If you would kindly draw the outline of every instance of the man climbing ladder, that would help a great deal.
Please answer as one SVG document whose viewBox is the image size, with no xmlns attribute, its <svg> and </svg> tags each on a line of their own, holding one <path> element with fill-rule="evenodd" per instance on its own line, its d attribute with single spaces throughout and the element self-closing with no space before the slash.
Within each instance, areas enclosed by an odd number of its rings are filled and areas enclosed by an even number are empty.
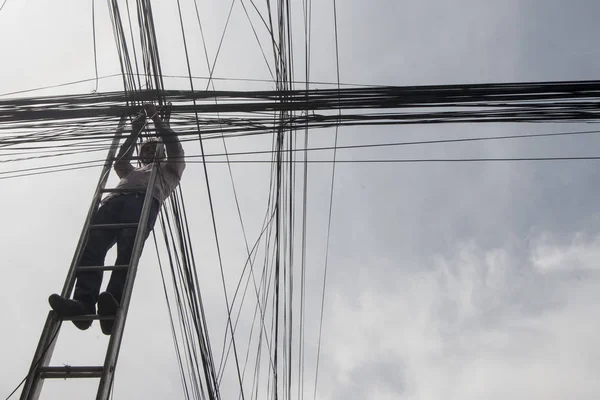
<svg viewBox="0 0 600 400">
<path fill-rule="evenodd" d="M 158 166 L 158 174 L 152 193 L 153 197 L 147 226 L 144 236 L 144 241 L 151 231 L 162 203 L 173 191 L 179 183 L 185 166 L 183 149 L 177 135 L 162 121 L 155 106 L 150 104 L 145 104 L 141 114 L 132 123 L 132 132 L 121 147 L 113 167 L 121 181 L 117 186 L 122 192 L 112 193 L 104 199 L 92 218 L 92 224 L 99 225 L 137 223 L 140 219 L 146 191 L 151 191 L 148 187 L 153 166 Z M 114 316 L 119 307 L 127 275 L 127 270 L 113 270 L 106 292 L 99 293 L 103 275 L 101 270 L 78 272 L 73 300 L 53 293 L 49 298 L 50 307 L 61 317 L 75 317 L 83 315 L 96 314 L 96 302 L 98 306 L 98 314 L 101 318 Z M 116 242 L 117 246 L 117 256 L 116 265 L 128 265 L 131 259 L 137 227 L 127 227 L 118 229 L 95 229 L 90 231 L 87 242 L 80 258 L 79 266 L 103 266 L 107 252 Z M 152 139 L 144 143 L 140 149 L 140 159 L 143 166 L 135 169 L 130 163 L 137 137 L 144 127 L 148 116 L 152 120 L 160 139 Z M 100 319 L 101 331 L 107 335 L 111 334 L 114 319 Z M 72 320 L 78 329 L 85 330 L 91 326 L 92 320 Z M 166 148 L 166 159 L 164 155 L 163 143 Z"/>
</svg>

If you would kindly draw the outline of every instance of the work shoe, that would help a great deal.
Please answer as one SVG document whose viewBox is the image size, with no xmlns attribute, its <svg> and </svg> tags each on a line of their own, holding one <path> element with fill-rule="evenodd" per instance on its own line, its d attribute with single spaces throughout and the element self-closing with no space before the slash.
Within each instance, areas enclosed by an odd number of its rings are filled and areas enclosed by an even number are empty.
<svg viewBox="0 0 600 400">
<path fill-rule="evenodd" d="M 51 307 L 61 318 L 87 315 L 94 315 L 96 312 L 94 304 L 85 303 L 81 301 L 65 298 L 57 294 L 51 294 L 48 300 Z M 93 321 L 91 318 L 90 320 L 72 321 L 77 328 L 81 330 L 85 330 L 89 328 Z"/>
<path fill-rule="evenodd" d="M 110 335 L 112 331 L 114 320 L 114 318 L 119 307 L 119 303 L 111 293 L 107 292 L 104 292 L 99 295 L 98 302 L 98 315 L 101 317 L 114 317 L 109 319 L 100 319 L 100 323 L 102 332 L 106 335 Z"/>
</svg>

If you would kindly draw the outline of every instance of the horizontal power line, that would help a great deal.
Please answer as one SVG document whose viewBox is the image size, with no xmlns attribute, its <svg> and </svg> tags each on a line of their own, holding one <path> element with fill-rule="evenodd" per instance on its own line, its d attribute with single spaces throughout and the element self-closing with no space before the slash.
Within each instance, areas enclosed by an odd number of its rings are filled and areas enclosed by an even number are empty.
<svg viewBox="0 0 600 400">
<path fill-rule="evenodd" d="M 305 163 L 312 164 L 331 164 L 335 163 L 344 164 L 392 164 L 415 163 L 450 163 L 513 162 L 581 161 L 595 161 L 600 160 L 600 156 L 568 156 L 562 157 L 559 156 L 555 157 L 518 157 L 496 158 L 440 158 L 418 159 L 382 159 L 328 160 L 280 160 L 279 162 L 283 164 L 301 164 Z M 205 161 L 187 161 L 186 164 L 198 164 L 206 162 L 208 164 L 277 164 L 277 161 L 271 160 L 207 160 Z M 77 170 L 89 168 L 99 167 L 103 164 L 98 164 L 94 165 L 85 165 L 48 171 L 42 171 L 6 176 L 0 176 L 0 180 L 27 176 L 40 175 L 44 174 Z M 57 168 L 61 166 L 54 166 L 50 167 L 39 167 L 44 169 L 49 168 Z M 2 174 L 7 174 L 18 171 L 2 172 Z M 93 162 L 83 162 L 83 164 L 89 164 Z"/>
<path fill-rule="evenodd" d="M 503 140 L 550 138 L 569 136 L 577 136 L 599 134 L 600 130 L 587 130 L 583 131 L 557 132 L 536 134 L 504 135 L 500 136 L 476 137 L 414 141 L 391 142 L 370 144 L 342 145 L 343 146 L 326 146 L 306 148 L 292 149 L 285 151 L 294 153 L 303 152 L 308 152 L 327 151 L 336 149 L 341 150 L 395 147 L 418 145 L 445 144 Z M 24 161 L 37 159 L 81 154 L 108 150 L 110 146 L 104 145 L 94 145 L 93 147 L 87 146 L 81 150 L 68 149 L 62 153 L 46 154 L 48 149 L 41 146 L 36 152 L 24 153 L 20 154 L 33 154 L 42 153 L 42 155 L 17 158 L 5 160 L 0 160 L 0 164 L 4 163 Z M 206 158 L 227 156 L 232 157 L 254 155 L 275 154 L 274 150 L 257 150 L 255 151 L 232 152 L 205 154 Z M 197 158 L 202 157 L 202 155 L 186 155 L 185 159 Z M 0 154 L 0 157 L 15 154 L 11 152 L 8 154 Z M 133 156 L 132 160 L 139 159 Z M 103 160 L 95 160 L 100 163 Z M 24 170 L 14 171 L 21 172 Z"/>
<path fill-rule="evenodd" d="M 36 88 L 24 89 L 16 91 L 1 93 L 0 97 L 4 97 L 19 94 L 30 93 L 38 91 L 63 87 L 71 86 L 83 83 L 93 82 L 97 80 L 105 80 L 111 78 L 123 78 L 123 73 L 116 73 L 94 78 L 89 78 L 57 84 L 37 87 Z M 197 76 L 192 76 L 191 79 L 196 80 L 206 80 L 232 82 L 243 82 L 266 83 L 275 83 L 275 80 L 264 79 L 242 78 Z M 315 81 L 306 82 L 306 81 L 297 80 L 290 82 L 296 84 L 323 85 L 332 86 L 338 86 L 337 82 Z M 340 83 L 339 86 L 368 87 L 377 87 L 382 85 L 354 83 Z M 162 74 L 162 78 L 183 79 L 189 80 L 190 76 Z M 146 77 L 147 75 L 141 73 L 139 74 L 134 74 L 134 76 Z"/>
<path fill-rule="evenodd" d="M 283 124 L 287 128 L 306 125 L 331 126 L 367 123 L 372 124 L 421 124 L 451 122 L 503 122 L 570 121 L 574 120 L 597 121 L 600 114 L 600 81 L 560 82 L 464 85 L 387 87 L 369 87 L 334 89 L 279 91 L 180 91 L 168 90 L 164 92 L 165 100 L 172 103 L 171 112 L 175 122 L 192 127 L 195 114 L 228 114 L 218 122 L 232 126 L 253 123 L 272 129 Z M 102 117 L 118 117 L 124 112 L 137 113 L 139 106 L 125 106 L 126 102 L 138 103 L 152 101 L 155 95 L 155 91 L 144 91 L 133 94 L 117 92 L 78 95 L 12 99 L 0 101 L 0 129 L 49 126 L 55 126 L 54 121 L 76 120 L 80 123 Z M 273 120 L 272 114 L 285 111 L 300 113 L 278 122 Z M 231 113 L 248 113 L 248 118 L 231 117 Z M 256 113 L 271 113 L 272 115 L 256 118 Z M 342 116 L 336 113 L 342 109 Z"/>
</svg>

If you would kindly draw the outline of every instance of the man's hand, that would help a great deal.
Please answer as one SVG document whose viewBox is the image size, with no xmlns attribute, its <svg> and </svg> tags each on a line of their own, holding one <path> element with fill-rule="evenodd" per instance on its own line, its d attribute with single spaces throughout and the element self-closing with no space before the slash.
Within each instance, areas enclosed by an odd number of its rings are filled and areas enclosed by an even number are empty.
<svg viewBox="0 0 600 400">
<path fill-rule="evenodd" d="M 146 112 L 147 116 L 151 118 L 156 128 L 156 132 L 157 136 L 162 137 L 169 134 L 173 132 L 166 127 L 158 111 L 157 107 L 153 104 L 148 103 L 143 105 L 143 110 Z"/>
<path fill-rule="evenodd" d="M 157 116 L 158 118 L 158 111 L 156 106 L 152 104 L 148 103 L 143 105 L 143 109 L 146 113 L 146 115 L 154 120 Z"/>
<path fill-rule="evenodd" d="M 144 113 L 139 113 L 136 117 L 132 122 L 132 132 L 135 134 L 139 133 L 142 130 L 146 123 L 146 117 Z"/>
</svg>

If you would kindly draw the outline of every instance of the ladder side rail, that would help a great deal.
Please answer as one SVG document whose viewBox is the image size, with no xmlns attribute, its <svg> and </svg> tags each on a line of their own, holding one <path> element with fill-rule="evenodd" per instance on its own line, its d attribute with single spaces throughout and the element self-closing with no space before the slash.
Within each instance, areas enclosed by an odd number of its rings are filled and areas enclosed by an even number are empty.
<svg viewBox="0 0 600 400">
<path fill-rule="evenodd" d="M 87 236 L 90 229 L 92 217 L 98 208 L 101 199 L 101 195 L 108 179 L 119 143 L 125 128 L 126 114 L 122 114 L 117 131 L 110 148 L 99 180 L 95 190 L 93 199 L 85 221 L 81 236 L 77 245 L 76 249 L 61 295 L 68 298 L 75 284 L 76 270 L 81 258 L 82 253 L 87 241 Z"/>
<path fill-rule="evenodd" d="M 38 367 L 46 367 L 49 363 L 56 344 L 56 339 L 60 325 L 60 319 L 53 311 L 49 311 L 31 364 L 27 378 L 21 393 L 20 400 L 38 400 L 44 381 L 40 377 L 38 371 Z"/>
<path fill-rule="evenodd" d="M 99 387 L 96 400 L 108 400 L 111 388 L 123 334 L 125 322 L 132 294 L 134 282 L 140 257 L 142 252 L 145 240 L 145 233 L 148 226 L 148 222 L 152 203 L 154 198 L 154 191 L 158 173 L 160 167 L 157 162 L 153 166 L 141 213 L 129 267 L 120 305 L 115 317 L 106 355 L 102 376 L 100 380 Z"/>
<path fill-rule="evenodd" d="M 52 356 L 61 324 L 60 318 L 51 310 L 48 315 L 30 367 L 28 375 L 20 397 L 21 400 L 38 400 L 43 384 L 43 379 L 40 379 L 40 375 L 36 369 L 40 367 L 47 367 Z M 87 232 L 91 223 L 91 220 L 100 200 L 100 190 L 103 189 L 106 183 L 118 145 L 124 131 L 126 119 L 126 114 L 123 114 L 120 119 L 118 127 L 110 149 L 107 155 L 105 164 L 102 171 L 93 200 L 87 215 L 81 235 L 61 294 L 64 297 L 68 297 L 73 288 L 76 274 L 76 269 L 82 251 L 87 239 Z"/>
</svg>

